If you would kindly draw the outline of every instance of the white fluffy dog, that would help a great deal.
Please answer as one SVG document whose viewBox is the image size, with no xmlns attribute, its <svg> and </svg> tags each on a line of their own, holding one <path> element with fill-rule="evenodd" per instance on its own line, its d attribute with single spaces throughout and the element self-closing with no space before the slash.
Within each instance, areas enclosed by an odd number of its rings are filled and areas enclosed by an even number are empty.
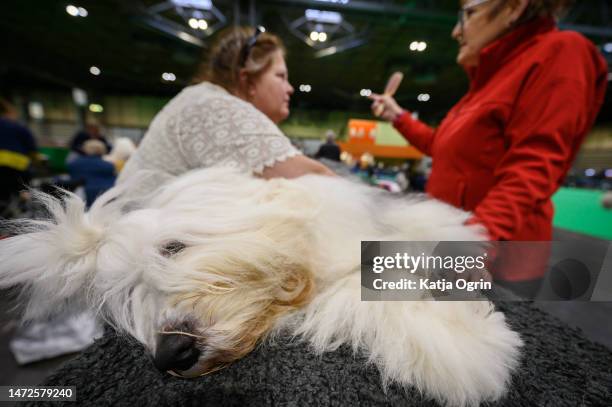
<svg viewBox="0 0 612 407">
<path fill-rule="evenodd" d="M 409 201 L 391 198 L 384 192 L 335 177 L 307 176 L 293 180 L 278 179 L 267 181 L 222 168 L 193 171 L 161 187 L 148 203 L 127 213 L 122 213 L 121 186 L 110 190 L 85 213 L 83 202 L 71 194 L 62 202 L 42 195 L 52 217 L 49 221 L 29 221 L 20 235 L 0 241 L 0 287 L 22 285 L 29 300 L 26 317 L 36 317 L 74 301 L 92 307 L 114 326 L 138 339 L 151 352 L 158 367 L 187 377 L 198 376 L 241 358 L 268 334 L 283 327 L 311 343 L 315 352 L 325 352 L 346 344 L 369 355 L 369 360 L 378 366 L 384 385 L 392 382 L 414 387 L 444 404 L 453 406 L 474 405 L 502 397 L 519 356 L 520 337 L 505 324 L 504 317 L 485 301 L 461 302 L 361 302 L 360 297 L 360 240 L 480 240 L 479 230 L 463 225 L 469 214 L 433 200 Z"/>
</svg>

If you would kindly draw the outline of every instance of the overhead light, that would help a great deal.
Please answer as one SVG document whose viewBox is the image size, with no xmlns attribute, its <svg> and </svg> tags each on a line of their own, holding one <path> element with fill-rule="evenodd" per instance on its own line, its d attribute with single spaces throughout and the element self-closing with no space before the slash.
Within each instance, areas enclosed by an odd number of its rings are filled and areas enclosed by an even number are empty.
<svg viewBox="0 0 612 407">
<path fill-rule="evenodd" d="M 170 72 L 165 72 L 162 74 L 162 78 L 163 80 L 171 82 L 176 80 L 176 75 Z"/>
<path fill-rule="evenodd" d="M 98 67 L 94 66 L 91 66 L 89 70 L 89 72 L 93 75 L 97 76 L 100 75 L 101 71 Z"/>
<path fill-rule="evenodd" d="M 426 102 L 430 100 L 430 95 L 426 93 L 422 94 L 420 94 L 417 96 L 417 100 L 421 102 Z"/>
<path fill-rule="evenodd" d="M 361 89 L 360 91 L 360 95 L 365 97 L 370 96 L 372 92 L 371 89 Z"/>
<path fill-rule="evenodd" d="M 175 6 L 180 7 L 195 9 L 206 10 L 211 10 L 213 7 L 211 0 L 172 0 L 172 2 Z"/>
<path fill-rule="evenodd" d="M 606 169 L 605 172 L 605 177 L 608 178 L 612 178 L 612 169 Z"/>
<path fill-rule="evenodd" d="M 313 41 L 325 42 L 327 40 L 328 36 L 325 32 L 322 32 L 312 31 L 309 36 L 309 38 Z"/>
<path fill-rule="evenodd" d="M 311 91 L 311 85 L 307 84 L 302 84 L 299 86 L 299 90 L 302 92 L 303 92 L 307 93 Z"/>
<path fill-rule="evenodd" d="M 316 1 L 325 3 L 340 4 L 345 4 L 349 3 L 350 0 L 316 0 Z"/>
<path fill-rule="evenodd" d="M 181 31 L 177 33 L 177 36 L 181 39 L 187 42 L 191 42 L 193 37 L 193 36 L 183 31 Z"/>
<path fill-rule="evenodd" d="M 424 51 L 427 47 L 427 43 L 422 41 L 415 41 L 411 42 L 409 47 L 411 51 L 416 51 L 420 52 Z"/>
<path fill-rule="evenodd" d="M 85 8 L 81 7 L 77 7 L 73 5 L 70 5 L 66 6 L 66 12 L 70 15 L 74 17 L 86 17 L 88 16 L 88 12 Z"/>
<path fill-rule="evenodd" d="M 603 50 L 608 53 L 612 53 L 612 42 L 611 44 L 610 42 L 603 45 Z"/>
<path fill-rule="evenodd" d="M 68 5 L 66 8 L 66 12 L 70 15 L 74 17 L 79 16 L 79 10 L 76 6 L 72 5 Z"/>
<path fill-rule="evenodd" d="M 342 21 L 342 16 L 339 12 L 317 10 L 313 9 L 307 9 L 305 12 L 305 16 L 308 21 L 315 21 L 320 23 L 335 24 L 340 24 Z"/>
<path fill-rule="evenodd" d="M 194 29 L 206 30 L 208 28 L 208 24 L 206 20 L 205 19 L 192 17 L 188 21 L 189 26 Z"/>
<path fill-rule="evenodd" d="M 103 105 L 93 103 L 89 105 L 89 109 L 90 111 L 95 113 L 99 113 L 103 112 Z"/>
<path fill-rule="evenodd" d="M 88 102 L 88 100 L 87 93 L 83 90 L 79 88 L 73 88 L 72 91 L 73 99 L 76 105 L 79 106 L 86 106 Z"/>
<path fill-rule="evenodd" d="M 28 103 L 28 110 L 30 117 L 37 120 L 41 120 L 44 119 L 44 109 L 42 103 L 34 101 Z"/>
<path fill-rule="evenodd" d="M 585 170 L 585 174 L 587 177 L 591 177 L 595 175 L 596 171 L 595 169 L 591 168 Z"/>
</svg>

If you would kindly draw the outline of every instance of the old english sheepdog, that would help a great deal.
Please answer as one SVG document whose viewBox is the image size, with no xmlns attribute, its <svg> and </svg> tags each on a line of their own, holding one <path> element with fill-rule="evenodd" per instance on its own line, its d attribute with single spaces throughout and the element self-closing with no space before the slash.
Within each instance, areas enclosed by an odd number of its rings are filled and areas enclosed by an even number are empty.
<svg viewBox="0 0 612 407">
<path fill-rule="evenodd" d="M 118 329 L 134 337 L 150 351 L 157 368 L 190 378 L 216 370 L 248 354 L 264 337 L 284 329 L 311 343 L 314 352 L 330 351 L 344 344 L 369 355 L 369 361 L 378 366 L 384 386 L 393 383 L 416 389 L 448 406 L 466 406 L 501 398 L 518 363 L 521 340 L 488 301 L 452 302 L 427 301 L 371 302 L 360 301 L 360 240 L 474 241 L 482 239 L 479 228 L 463 225 L 469 214 L 437 201 L 396 199 L 381 191 L 340 178 L 311 175 L 292 180 L 276 179 L 267 181 L 221 167 L 190 172 L 160 187 L 153 197 L 126 212 L 122 194 L 128 186 L 117 186 L 98 199 L 88 212 L 79 198 L 69 194 L 61 201 L 47 195 L 39 195 L 51 215 L 50 219 L 21 222 L 19 235 L 0 241 L 0 288 L 21 286 L 27 302 L 25 318 L 35 318 L 71 304 L 87 305 Z"/>
</svg>

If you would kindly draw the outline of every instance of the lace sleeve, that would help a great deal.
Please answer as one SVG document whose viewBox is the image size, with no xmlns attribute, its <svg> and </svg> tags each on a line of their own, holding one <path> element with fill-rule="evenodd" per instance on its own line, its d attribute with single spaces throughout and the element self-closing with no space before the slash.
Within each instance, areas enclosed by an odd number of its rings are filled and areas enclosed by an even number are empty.
<svg viewBox="0 0 612 407">
<path fill-rule="evenodd" d="M 179 126 L 179 142 L 181 150 L 191 169 L 222 164 L 248 172 L 261 173 L 265 167 L 301 153 L 293 146 L 276 125 L 262 113 L 250 104 L 227 94 L 226 96 L 212 98 L 184 108 L 180 115 Z"/>
</svg>

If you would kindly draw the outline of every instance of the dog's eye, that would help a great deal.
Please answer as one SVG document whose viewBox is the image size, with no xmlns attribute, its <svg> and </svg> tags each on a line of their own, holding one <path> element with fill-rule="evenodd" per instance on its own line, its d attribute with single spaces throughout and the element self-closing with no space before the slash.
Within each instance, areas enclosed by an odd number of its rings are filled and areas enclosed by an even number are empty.
<svg viewBox="0 0 612 407">
<path fill-rule="evenodd" d="M 170 257 L 179 253 L 187 247 L 184 243 L 177 241 L 171 241 L 161 246 L 160 251 L 161 255 L 165 257 Z"/>
</svg>

